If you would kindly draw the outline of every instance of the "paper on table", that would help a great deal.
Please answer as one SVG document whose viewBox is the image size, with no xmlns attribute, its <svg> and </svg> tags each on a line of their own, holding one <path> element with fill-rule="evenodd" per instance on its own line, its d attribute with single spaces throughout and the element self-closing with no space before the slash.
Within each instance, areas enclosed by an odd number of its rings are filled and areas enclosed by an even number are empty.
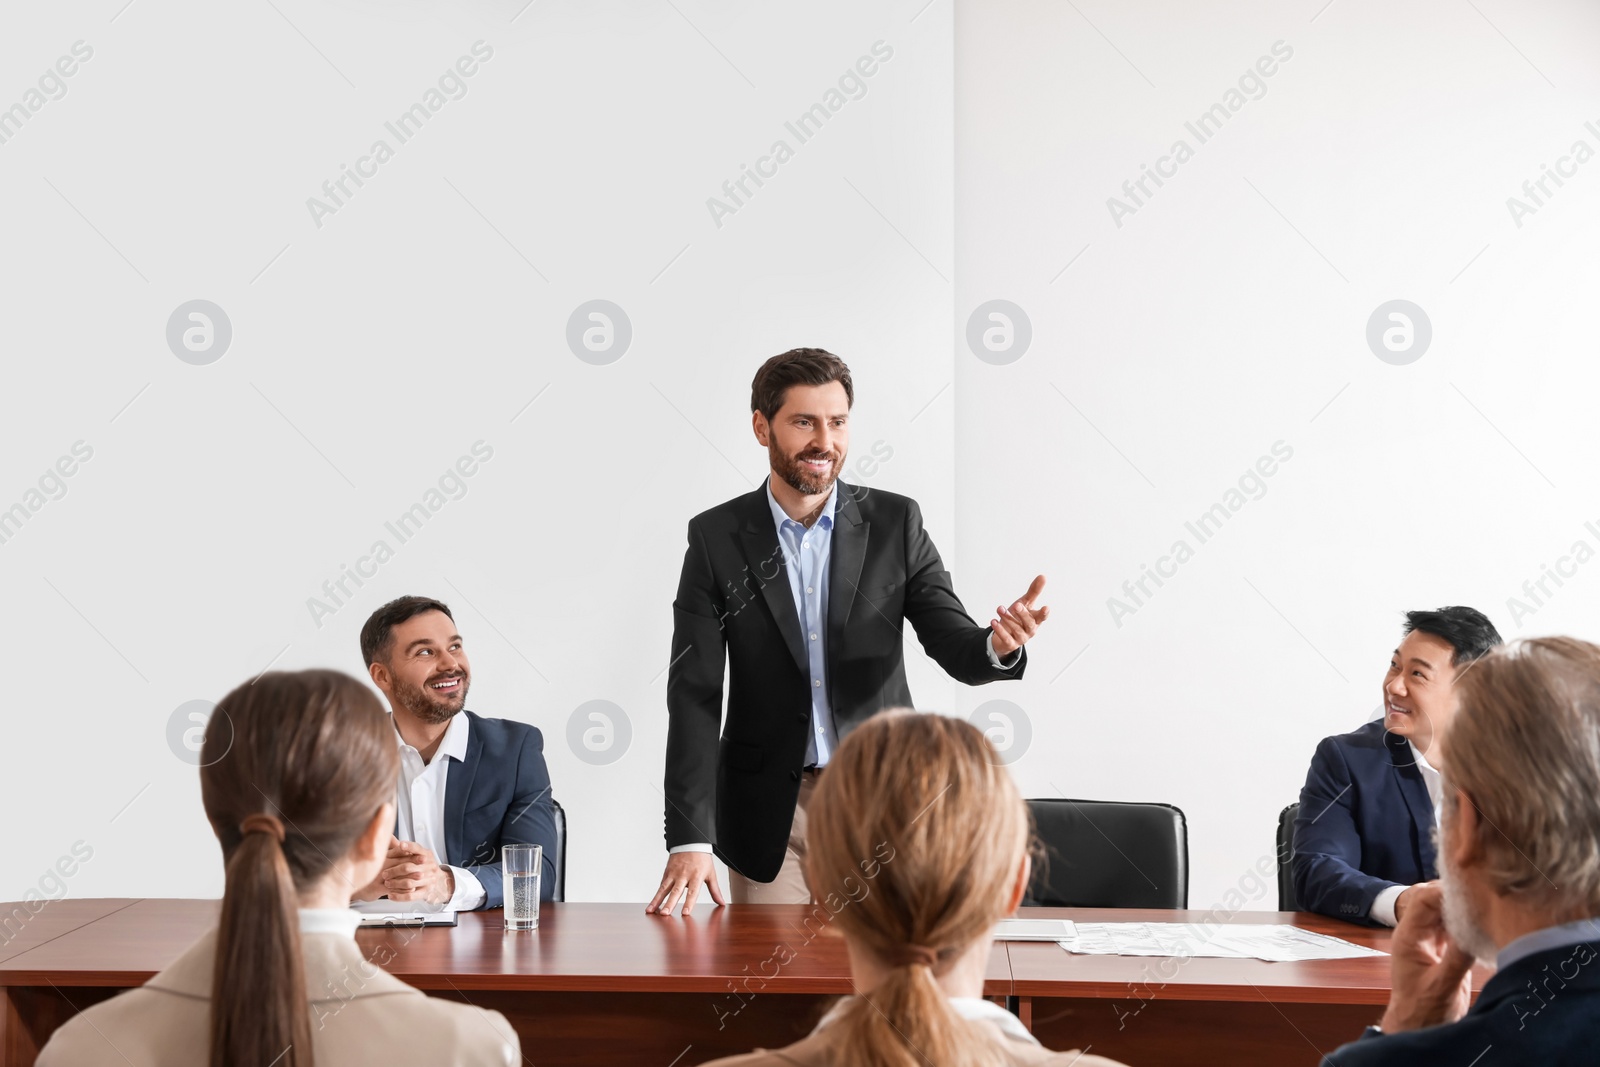
<svg viewBox="0 0 1600 1067">
<path fill-rule="evenodd" d="M 1192 956 L 1259 959 L 1276 962 L 1356 958 L 1387 955 L 1381 951 L 1362 947 L 1338 938 L 1282 924 L 1225 924 L 1218 926 L 1175 923 L 1152 922 L 1146 923 L 1077 923 L 1077 937 L 1057 941 L 1068 953 L 1174 957 Z"/>
<path fill-rule="evenodd" d="M 996 940 L 1025 941 L 1058 941 L 1075 938 L 1077 931 L 1072 921 L 1055 919 L 1013 919 L 1001 919 L 993 933 Z"/>
</svg>

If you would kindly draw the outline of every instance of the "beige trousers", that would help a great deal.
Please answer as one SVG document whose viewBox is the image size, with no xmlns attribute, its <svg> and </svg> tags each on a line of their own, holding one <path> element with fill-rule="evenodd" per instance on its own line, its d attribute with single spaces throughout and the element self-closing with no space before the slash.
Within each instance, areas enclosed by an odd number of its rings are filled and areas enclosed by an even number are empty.
<svg viewBox="0 0 1600 1067">
<path fill-rule="evenodd" d="M 754 881 L 730 869 L 728 873 L 731 903 L 788 904 L 812 904 L 812 896 L 804 877 L 802 864 L 806 851 L 806 813 L 821 770 L 802 771 L 798 798 L 783 863 L 774 881 L 767 883 Z"/>
</svg>

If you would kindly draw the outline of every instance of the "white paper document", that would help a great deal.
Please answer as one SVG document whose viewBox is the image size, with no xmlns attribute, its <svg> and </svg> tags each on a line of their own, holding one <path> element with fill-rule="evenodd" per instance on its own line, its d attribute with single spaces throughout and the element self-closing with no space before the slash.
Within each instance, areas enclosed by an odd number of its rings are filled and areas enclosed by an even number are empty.
<svg viewBox="0 0 1600 1067">
<path fill-rule="evenodd" d="M 1076 923 L 1077 936 L 1057 941 L 1066 951 L 1078 954 L 1183 957 L 1243 958 L 1279 962 L 1356 958 L 1388 955 L 1381 951 L 1356 945 L 1338 938 L 1282 924 L 1234 924 L 1206 925 L 1162 922 L 1094 923 Z"/>
<path fill-rule="evenodd" d="M 1077 937 L 1077 931 L 1073 921 L 1060 919 L 1012 919 L 1001 919 L 994 931 L 994 939 L 1005 941 L 1060 941 Z"/>
</svg>

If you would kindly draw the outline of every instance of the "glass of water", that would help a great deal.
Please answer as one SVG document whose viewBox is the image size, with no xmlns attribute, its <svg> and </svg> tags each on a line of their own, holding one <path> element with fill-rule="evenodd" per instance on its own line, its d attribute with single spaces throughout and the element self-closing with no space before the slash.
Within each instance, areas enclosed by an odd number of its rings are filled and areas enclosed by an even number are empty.
<svg viewBox="0 0 1600 1067">
<path fill-rule="evenodd" d="M 505 928 L 509 930 L 537 930 L 539 923 L 540 884 L 542 869 L 542 846 L 535 844 L 507 844 L 502 849 L 502 880 Z"/>
</svg>

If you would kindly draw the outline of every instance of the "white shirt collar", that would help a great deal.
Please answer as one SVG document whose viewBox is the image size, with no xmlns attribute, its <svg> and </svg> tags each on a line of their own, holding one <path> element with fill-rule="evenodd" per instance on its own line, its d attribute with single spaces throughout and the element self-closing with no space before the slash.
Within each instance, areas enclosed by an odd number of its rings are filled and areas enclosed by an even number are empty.
<svg viewBox="0 0 1600 1067">
<path fill-rule="evenodd" d="M 311 909 L 303 908 L 298 911 L 300 933 L 305 934 L 333 934 L 352 938 L 361 921 L 361 916 L 358 912 L 348 909 Z"/>
<path fill-rule="evenodd" d="M 831 530 L 837 505 L 839 482 L 836 478 L 825 501 L 815 525 L 820 525 L 826 520 L 826 528 Z M 769 504 L 776 526 L 781 530 L 784 522 L 793 520 L 776 500 L 771 488 L 771 476 L 770 473 L 764 485 Z"/>
<path fill-rule="evenodd" d="M 1416 765 L 1420 773 L 1433 810 L 1433 815 L 1436 826 L 1441 822 L 1442 792 L 1442 778 L 1439 770 L 1427 761 L 1425 756 L 1409 738 L 1407 744 Z"/>
<path fill-rule="evenodd" d="M 1004 1008 L 984 998 L 962 997 L 948 997 L 947 1002 L 961 1017 L 970 1021 L 987 1021 L 995 1023 L 1008 1038 L 1038 1046 L 1038 1041 L 1021 1022 L 1019 1018 Z M 850 998 L 843 998 L 825 1014 L 812 1032 L 821 1030 L 835 1020 L 845 1009 Z"/>
<path fill-rule="evenodd" d="M 453 757 L 458 761 L 464 761 L 467 753 L 470 721 L 464 709 L 453 716 L 435 754 L 435 761 L 441 756 Z M 403 749 L 412 748 L 396 728 L 395 732 L 398 746 Z"/>
</svg>

